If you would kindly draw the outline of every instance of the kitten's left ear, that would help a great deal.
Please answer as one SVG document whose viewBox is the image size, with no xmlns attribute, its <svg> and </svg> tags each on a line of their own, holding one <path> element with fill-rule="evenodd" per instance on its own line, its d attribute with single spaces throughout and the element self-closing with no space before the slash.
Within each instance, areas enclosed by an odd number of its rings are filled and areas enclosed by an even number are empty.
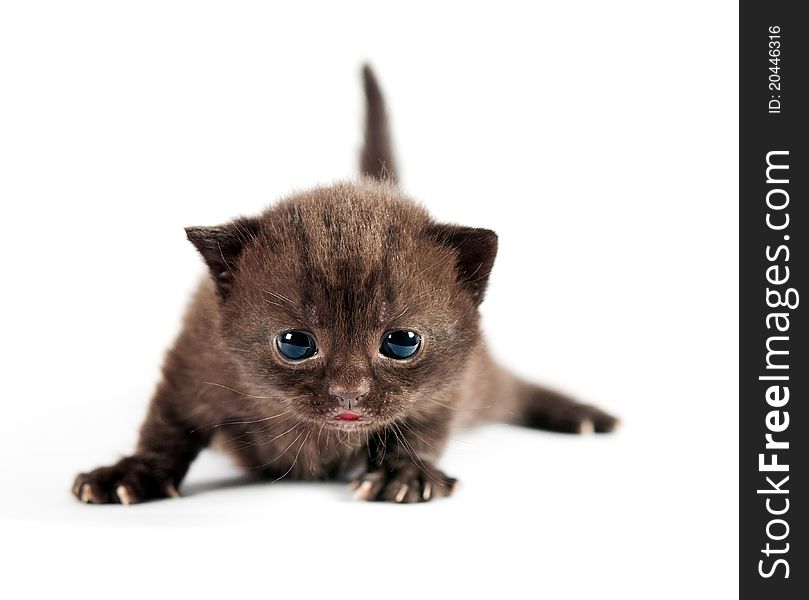
<svg viewBox="0 0 809 600">
<path fill-rule="evenodd" d="M 441 244 L 452 248 L 457 252 L 457 267 L 459 280 L 471 294 L 476 306 L 482 302 L 490 273 L 496 257 L 498 242 L 497 234 L 492 230 L 444 224 L 436 224 L 428 227 L 428 234 L 436 241 Z"/>
<path fill-rule="evenodd" d="M 223 300 L 227 300 L 239 259 L 245 247 L 258 235 L 259 229 L 258 219 L 253 218 L 240 218 L 233 222 L 221 226 L 211 227 L 185 227 L 187 237 L 200 253 L 208 266 L 219 293 Z"/>
</svg>

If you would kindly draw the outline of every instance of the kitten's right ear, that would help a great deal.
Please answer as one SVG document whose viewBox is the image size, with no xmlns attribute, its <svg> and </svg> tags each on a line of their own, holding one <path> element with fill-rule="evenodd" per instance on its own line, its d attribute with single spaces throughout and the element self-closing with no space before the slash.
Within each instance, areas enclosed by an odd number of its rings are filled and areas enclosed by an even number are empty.
<svg viewBox="0 0 809 600">
<path fill-rule="evenodd" d="M 490 274 L 496 257 L 498 244 L 497 234 L 493 231 L 486 229 L 447 224 L 434 224 L 427 229 L 428 235 L 434 240 L 441 244 L 454 250 L 457 254 L 457 260 L 456 267 L 458 275 L 458 279 L 471 295 L 476 306 L 482 302 Z"/>
<path fill-rule="evenodd" d="M 240 218 L 233 222 L 221 226 L 211 227 L 189 227 L 185 228 L 188 240 L 197 248 L 208 266 L 212 277 L 217 286 L 218 293 L 223 300 L 227 300 L 237 268 L 239 259 L 245 247 L 258 235 L 259 229 L 258 219 L 253 218 Z"/>
</svg>

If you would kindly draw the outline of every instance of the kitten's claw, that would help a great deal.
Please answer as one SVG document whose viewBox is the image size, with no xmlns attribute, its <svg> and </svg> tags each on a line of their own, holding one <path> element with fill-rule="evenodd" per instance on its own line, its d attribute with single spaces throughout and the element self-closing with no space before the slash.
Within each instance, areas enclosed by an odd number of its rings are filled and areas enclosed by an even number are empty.
<svg viewBox="0 0 809 600">
<path fill-rule="evenodd" d="M 116 494 L 121 504 L 128 505 L 133 503 L 132 495 L 128 489 L 125 485 L 119 485 L 116 489 Z"/>
<path fill-rule="evenodd" d="M 584 435 L 591 434 L 595 433 L 595 428 L 594 424 L 592 420 L 586 417 L 579 425 L 579 433 Z"/>
<path fill-rule="evenodd" d="M 356 481 L 356 488 L 352 498 L 362 500 L 370 500 L 374 498 L 381 488 L 383 482 L 381 476 L 375 472 L 368 473 L 361 479 Z"/>
<path fill-rule="evenodd" d="M 366 480 L 358 484 L 354 493 L 353 496 L 354 499 L 361 499 L 365 500 L 369 499 L 369 495 L 373 482 Z"/>
<path fill-rule="evenodd" d="M 395 501 L 400 504 L 404 499 L 410 487 L 406 484 L 402 484 L 398 492 L 395 497 Z"/>
<path fill-rule="evenodd" d="M 80 492 L 79 496 L 81 501 L 85 503 L 89 503 L 93 502 L 93 498 L 92 491 L 90 484 L 84 483 L 86 484 L 81 485 Z"/>
<path fill-rule="evenodd" d="M 354 498 L 360 500 L 393 502 L 402 504 L 407 503 L 427 502 L 434 499 L 451 495 L 455 489 L 457 480 L 447 476 L 439 470 L 430 466 L 417 466 L 413 464 L 405 464 L 397 467 L 387 468 L 382 467 L 367 474 L 355 484 Z"/>
<path fill-rule="evenodd" d="M 174 482 L 165 474 L 160 472 L 148 458 L 137 455 L 123 459 L 114 465 L 100 468 L 78 475 L 72 488 L 73 493 L 81 502 L 97 504 L 119 503 L 123 505 L 129 505 L 153 499 L 179 496 Z"/>
</svg>

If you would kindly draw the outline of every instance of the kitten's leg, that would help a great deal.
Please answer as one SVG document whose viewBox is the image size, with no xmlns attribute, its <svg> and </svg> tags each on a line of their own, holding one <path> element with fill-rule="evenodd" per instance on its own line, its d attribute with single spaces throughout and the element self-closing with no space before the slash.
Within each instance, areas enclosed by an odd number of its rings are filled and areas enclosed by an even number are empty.
<svg viewBox="0 0 809 600">
<path fill-rule="evenodd" d="M 368 471 L 354 482 L 355 498 L 359 499 L 403 503 L 423 502 L 450 495 L 455 489 L 457 480 L 444 474 L 435 464 L 446 442 L 449 422 L 449 418 L 436 419 L 431 415 L 429 425 L 413 418 L 393 424 L 369 438 L 369 460 Z"/>
<path fill-rule="evenodd" d="M 177 488 L 185 475 L 191 463 L 198 453 L 208 442 L 207 436 L 200 434 L 179 419 L 170 398 L 165 391 L 159 391 L 152 402 L 145 421 L 141 429 L 139 442 L 135 453 L 122 459 L 115 464 L 78 475 L 74 482 L 73 493 L 82 501 L 88 503 L 116 503 L 129 504 L 153 499 L 178 496 Z"/>
<path fill-rule="evenodd" d="M 580 403 L 565 395 L 543 387 L 522 383 L 518 389 L 518 404 L 515 413 L 515 423 L 525 426 L 564 433 L 606 433 L 614 430 L 619 423 L 618 419 L 594 406 Z"/>
</svg>

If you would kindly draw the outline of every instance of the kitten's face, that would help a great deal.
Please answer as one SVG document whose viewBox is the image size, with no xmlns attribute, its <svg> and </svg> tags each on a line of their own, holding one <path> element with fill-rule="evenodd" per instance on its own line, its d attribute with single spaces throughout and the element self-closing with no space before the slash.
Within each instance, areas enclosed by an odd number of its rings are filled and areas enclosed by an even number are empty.
<svg viewBox="0 0 809 600">
<path fill-rule="evenodd" d="M 421 410 L 438 410 L 434 396 L 454 380 L 479 340 L 477 307 L 494 255 L 495 236 L 490 231 L 475 243 L 484 250 L 471 253 L 473 265 L 464 263 L 458 247 L 419 207 L 401 199 L 389 185 L 349 184 L 323 189 L 281 203 L 253 222 L 242 222 L 241 235 L 247 242 L 231 260 L 223 254 L 224 272 L 222 333 L 253 389 L 279 399 L 301 419 L 324 427 L 346 430 L 372 430 Z M 464 231 L 466 244 L 479 230 L 449 228 L 452 232 Z"/>
</svg>

